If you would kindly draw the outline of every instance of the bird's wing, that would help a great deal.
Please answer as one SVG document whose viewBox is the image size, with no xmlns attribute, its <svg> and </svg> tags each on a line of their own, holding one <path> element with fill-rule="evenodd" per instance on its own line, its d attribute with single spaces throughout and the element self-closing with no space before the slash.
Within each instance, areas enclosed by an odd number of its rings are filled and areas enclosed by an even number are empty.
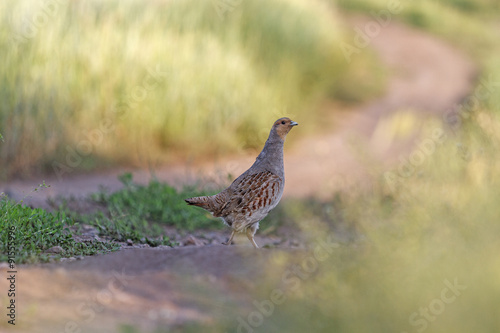
<svg viewBox="0 0 500 333">
<path fill-rule="evenodd" d="M 267 171 L 246 175 L 236 181 L 227 189 L 231 191 L 231 197 L 221 211 L 221 216 L 226 216 L 233 212 L 241 212 L 245 214 L 249 211 L 256 210 L 272 204 L 275 200 L 279 198 L 283 184 L 283 182 L 281 178 L 275 174 Z"/>
</svg>

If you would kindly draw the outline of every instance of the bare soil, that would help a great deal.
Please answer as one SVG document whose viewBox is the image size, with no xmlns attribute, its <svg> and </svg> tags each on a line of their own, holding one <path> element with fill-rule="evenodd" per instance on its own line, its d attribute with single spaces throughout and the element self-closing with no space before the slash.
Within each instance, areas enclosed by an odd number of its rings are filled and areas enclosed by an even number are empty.
<svg viewBox="0 0 500 333">
<path fill-rule="evenodd" d="M 0 321 L 0 331 L 41 332 L 116 332 L 120 324 L 129 323 L 148 331 L 160 327 L 174 328 L 190 321 L 209 323 L 216 319 L 224 319 L 236 323 L 236 318 L 227 317 L 233 308 L 250 309 L 258 286 L 265 289 L 270 265 L 283 253 L 297 259 L 305 255 L 307 251 L 280 246 L 269 249 L 253 250 L 247 240 L 237 240 L 237 246 L 209 245 L 195 247 L 196 241 L 186 243 L 194 245 L 177 248 L 137 249 L 131 248 L 107 255 L 90 257 L 70 262 L 33 266 L 23 266 L 18 269 L 18 315 L 15 328 L 6 324 L 5 320 Z M 384 96 L 369 103 L 341 113 L 323 134 L 305 138 L 285 152 L 287 185 L 285 191 L 286 197 L 328 196 L 335 191 L 348 189 L 367 181 L 371 173 L 394 164 L 400 154 L 409 154 L 417 138 L 412 133 L 399 137 L 388 130 L 402 109 L 414 122 L 432 115 L 441 117 L 471 92 L 476 72 L 474 64 L 455 48 L 434 37 L 393 22 L 371 41 L 371 46 L 377 53 L 390 72 L 388 88 Z M 54 179 L 44 179 L 51 187 L 24 201 L 34 206 L 48 207 L 47 198 L 59 195 L 81 197 L 98 190 L 101 185 L 116 191 L 120 186 L 116 176 L 125 170 L 70 177 L 61 181 Z M 202 176 L 216 178 L 229 172 L 236 175 L 247 168 L 256 156 L 240 156 L 187 167 L 183 165 L 166 167 L 155 172 L 160 180 L 179 185 L 196 181 Z M 0 186 L 0 191 L 4 191 L 19 200 L 37 184 L 32 181 L 14 181 Z M 150 179 L 150 173 L 146 170 L 134 171 L 134 180 L 144 183 Z M 353 24 L 363 28 L 368 19 L 355 18 Z M 6 281 L 3 277 L 0 281 L 0 290 L 7 290 Z M 257 237 L 257 242 L 266 243 L 274 240 Z M 301 135 L 299 126 L 292 135 Z M 340 114 L 333 107 L 331 113 Z"/>
</svg>

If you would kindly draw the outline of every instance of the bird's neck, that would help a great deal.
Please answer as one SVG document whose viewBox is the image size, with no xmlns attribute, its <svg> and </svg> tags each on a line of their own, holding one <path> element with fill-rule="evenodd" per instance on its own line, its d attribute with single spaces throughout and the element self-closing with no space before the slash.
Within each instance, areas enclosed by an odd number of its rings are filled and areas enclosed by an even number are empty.
<svg viewBox="0 0 500 333">
<path fill-rule="evenodd" d="M 284 178 L 283 169 L 284 162 L 283 161 L 283 153 L 284 141 L 275 131 L 271 131 L 269 136 L 262 151 L 258 156 L 254 164 L 255 166 L 272 172 L 276 174 L 282 178 Z"/>
</svg>

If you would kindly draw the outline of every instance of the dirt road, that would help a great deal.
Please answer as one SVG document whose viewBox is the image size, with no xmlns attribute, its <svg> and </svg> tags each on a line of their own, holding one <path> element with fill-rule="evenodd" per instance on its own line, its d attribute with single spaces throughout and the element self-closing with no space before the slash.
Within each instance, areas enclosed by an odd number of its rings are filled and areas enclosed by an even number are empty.
<svg viewBox="0 0 500 333">
<path fill-rule="evenodd" d="M 146 331 L 161 327 L 173 327 L 192 320 L 209 323 L 216 318 L 225 319 L 238 325 L 236 319 L 228 316 L 236 308 L 244 312 L 251 307 L 256 285 L 265 282 L 269 265 L 284 253 L 299 259 L 306 253 L 299 250 L 281 249 L 265 249 L 257 251 L 245 246 L 226 247 L 222 245 L 171 249 L 130 249 L 104 256 L 90 257 L 79 261 L 33 267 L 25 266 L 19 268 L 17 285 L 19 298 L 16 327 L 11 327 L 3 319 L 0 323 L 0 331 L 31 332 L 117 332 L 120 324 L 131 324 Z M 306 138 L 291 149 L 286 149 L 287 196 L 302 197 L 312 195 L 326 196 L 333 191 L 363 181 L 363 177 L 370 173 L 370 160 L 387 166 L 401 153 L 407 153 L 411 145 L 411 134 L 401 137 L 391 132 L 389 124 L 394 124 L 399 132 L 401 119 L 417 119 L 428 114 L 441 115 L 463 99 L 471 90 L 476 71 L 474 66 L 464 55 L 438 39 L 396 23 L 391 23 L 370 43 L 390 70 L 388 90 L 383 97 L 346 113 L 332 126 L 332 130 L 320 136 Z M 81 196 L 97 190 L 100 184 L 115 190 L 120 186 L 116 178 L 118 171 L 104 174 L 77 176 L 59 182 L 54 179 L 45 179 L 52 187 L 27 201 L 36 206 L 45 206 L 46 196 L 63 195 Z M 192 181 L 195 176 L 231 172 L 236 175 L 252 163 L 254 156 L 240 156 L 235 159 L 195 166 L 188 170 L 181 166 L 171 167 L 157 172 L 158 178 L 176 184 Z M 17 181 L 0 186 L 0 191 L 7 191 L 17 199 L 34 186 L 33 182 Z M 149 171 L 137 171 L 134 179 L 147 183 Z M 0 290 L 7 290 L 4 266 L 0 281 Z M 363 28 L 367 19 L 355 19 L 355 24 Z M 402 118 L 395 113 L 399 110 L 410 111 Z M 2 306 L 6 304 L 5 295 L 0 295 Z"/>
</svg>

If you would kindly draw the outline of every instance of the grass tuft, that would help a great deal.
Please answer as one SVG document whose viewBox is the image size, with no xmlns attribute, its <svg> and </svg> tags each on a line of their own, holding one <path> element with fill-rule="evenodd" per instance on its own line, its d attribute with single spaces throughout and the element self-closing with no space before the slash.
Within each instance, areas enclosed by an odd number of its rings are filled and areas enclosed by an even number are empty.
<svg viewBox="0 0 500 333">
<path fill-rule="evenodd" d="M 15 264 L 42 262 L 65 257 L 92 255 L 98 253 L 102 253 L 115 250 L 120 247 L 115 244 L 98 241 L 93 241 L 85 243 L 77 242 L 73 239 L 73 235 L 68 226 L 74 225 L 74 221 L 63 213 L 50 213 L 42 209 L 34 209 L 11 201 L 2 196 L 0 200 L 0 261 L 9 261 L 11 258 Z M 55 246 L 60 246 L 63 250 L 57 254 L 45 252 Z"/>
<path fill-rule="evenodd" d="M 196 209 L 188 208 L 184 199 L 195 196 L 208 195 L 214 193 L 201 192 L 192 187 L 187 187 L 180 191 L 177 190 L 173 187 L 155 180 L 151 180 L 149 184 L 145 186 L 134 183 L 131 174 L 125 174 L 119 177 L 125 187 L 119 191 L 109 194 L 103 191 L 97 193 L 90 196 L 92 201 L 104 207 L 104 212 L 99 213 L 99 218 L 96 220 L 102 221 L 108 215 L 115 224 L 123 223 L 130 226 L 137 225 L 144 225 L 153 224 L 157 226 L 170 226 L 185 230 L 206 229 L 220 228 L 221 223 L 214 222 L 217 220 L 208 218 L 211 214 L 200 209 Z M 86 221 L 96 217 L 86 217 Z"/>
</svg>

